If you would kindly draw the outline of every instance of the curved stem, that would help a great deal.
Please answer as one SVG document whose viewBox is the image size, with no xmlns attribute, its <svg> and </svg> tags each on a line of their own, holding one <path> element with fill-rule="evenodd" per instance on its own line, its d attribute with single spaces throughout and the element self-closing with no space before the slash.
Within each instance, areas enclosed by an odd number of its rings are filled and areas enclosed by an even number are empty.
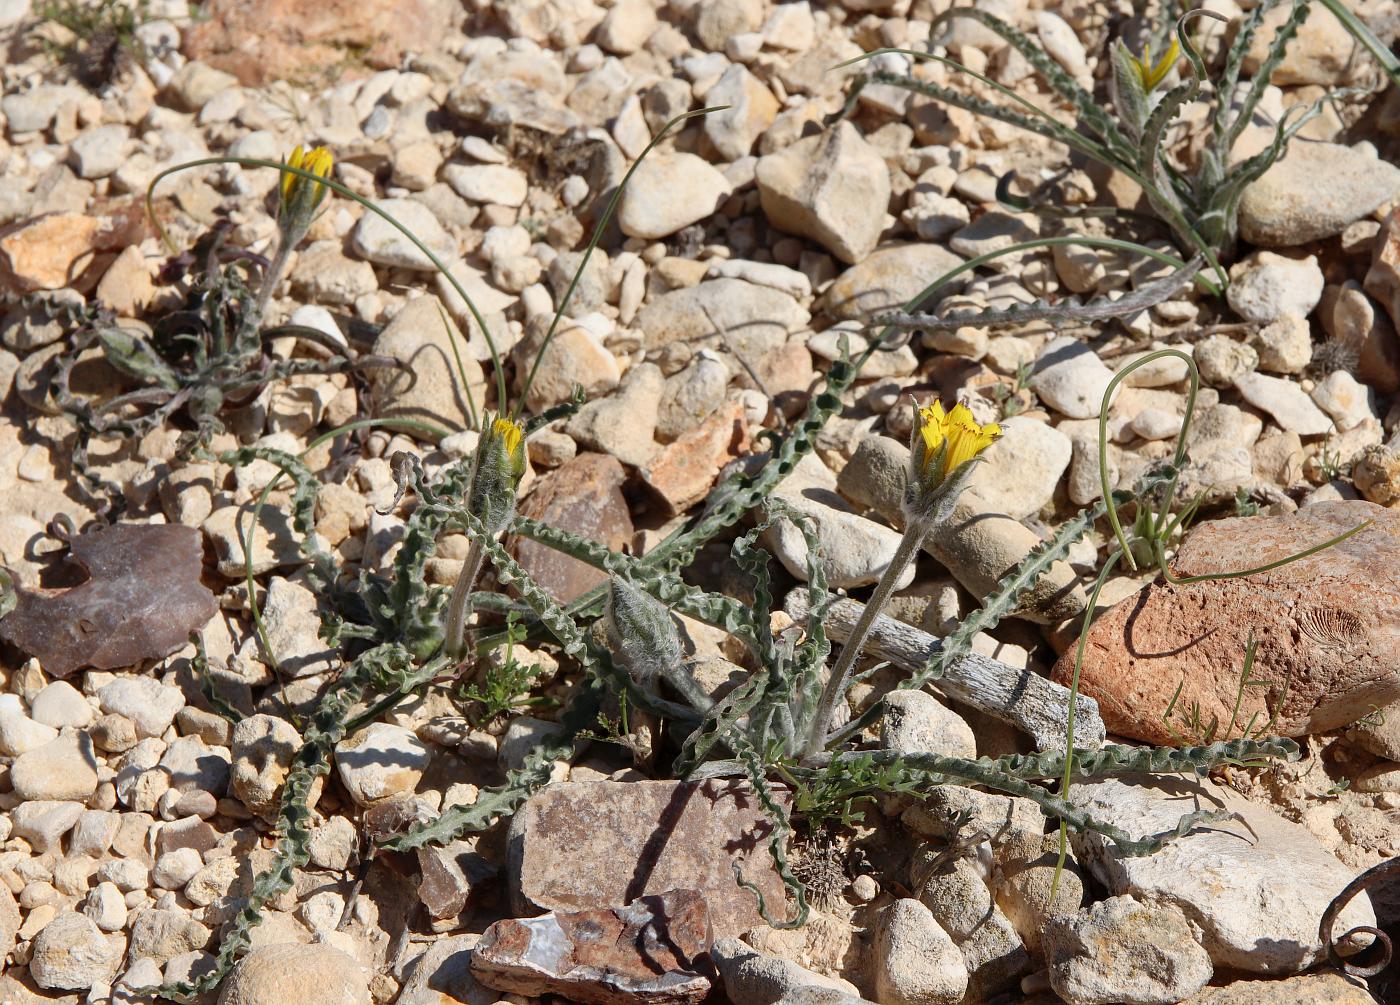
<svg viewBox="0 0 1400 1005">
<path fill-rule="evenodd" d="M 683 113 L 666 122 L 629 168 L 616 188 L 611 194 L 605 210 L 598 220 L 578 266 L 555 311 L 549 327 L 542 341 L 510 416 L 513 421 L 518 421 L 525 401 L 544 357 L 545 351 L 555 336 L 568 304 L 579 282 L 591 256 L 611 220 L 622 195 L 633 174 L 647 156 L 668 134 L 675 125 L 688 119 L 729 108 L 724 105 L 708 107 Z"/>
<path fill-rule="evenodd" d="M 1107 448 L 1107 418 L 1114 391 L 1127 376 L 1139 368 L 1160 358 L 1177 357 L 1187 363 L 1190 380 L 1185 415 L 1178 435 L 1173 461 L 1174 470 L 1166 493 L 1162 512 L 1155 523 L 1155 533 L 1159 539 L 1162 532 L 1162 523 L 1174 497 L 1182 465 L 1185 461 L 1187 438 L 1199 388 L 1199 374 L 1193 357 L 1181 350 L 1165 349 L 1147 354 L 1124 367 L 1116 373 L 1107 386 L 1101 401 L 1098 444 L 1100 484 L 1103 498 L 1110 502 L 1107 512 L 1115 537 L 1130 569 L 1136 571 L 1137 567 L 1115 506 L 1111 504 L 1112 493 L 1108 471 Z"/>
</svg>

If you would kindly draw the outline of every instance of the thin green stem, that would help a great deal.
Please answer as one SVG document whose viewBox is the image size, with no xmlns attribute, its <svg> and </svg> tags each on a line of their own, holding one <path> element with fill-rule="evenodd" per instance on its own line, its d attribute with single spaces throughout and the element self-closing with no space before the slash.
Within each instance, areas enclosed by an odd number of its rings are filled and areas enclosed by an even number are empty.
<svg viewBox="0 0 1400 1005">
<path fill-rule="evenodd" d="M 1368 527 L 1372 521 L 1367 520 L 1342 533 L 1302 551 L 1275 561 L 1247 569 L 1228 572 L 1203 574 L 1184 577 L 1176 577 L 1168 567 L 1161 540 L 1154 540 L 1152 544 L 1154 558 L 1163 577 L 1170 584 L 1176 586 L 1246 577 L 1271 571 L 1311 556 L 1334 546 L 1357 534 Z"/>
<path fill-rule="evenodd" d="M 569 302 L 593 253 L 612 219 L 622 195 L 633 174 L 649 154 L 668 134 L 674 126 L 688 119 L 727 109 L 727 104 L 686 112 L 671 119 L 660 129 L 629 168 L 619 184 L 611 194 L 603 214 L 599 218 L 581 259 L 556 309 L 550 325 L 542 341 L 510 416 L 513 421 L 518 421 L 546 350 L 556 334 Z"/>
<path fill-rule="evenodd" d="M 1097 578 L 1085 611 L 1077 645 L 1074 668 L 1068 698 L 1064 769 L 1061 779 L 1060 798 L 1068 803 L 1074 768 L 1074 736 L 1080 680 L 1089 631 L 1101 592 L 1118 561 L 1126 552 L 1119 550 L 1111 554 Z M 1062 819 L 1059 829 L 1059 843 L 1056 870 L 1052 881 L 1051 898 L 1055 895 L 1067 856 L 1067 826 Z"/>
</svg>

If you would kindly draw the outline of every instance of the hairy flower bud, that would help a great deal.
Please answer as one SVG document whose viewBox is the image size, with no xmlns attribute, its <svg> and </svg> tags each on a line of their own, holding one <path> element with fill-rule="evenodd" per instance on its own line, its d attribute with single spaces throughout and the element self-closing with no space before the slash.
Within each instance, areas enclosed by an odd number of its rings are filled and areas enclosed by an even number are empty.
<svg viewBox="0 0 1400 1005">
<path fill-rule="evenodd" d="M 288 247 L 295 246 L 304 237 L 329 190 L 325 184 L 284 170 L 281 174 L 278 222 L 283 234 L 283 244 Z M 329 177 L 334 161 L 333 155 L 323 146 L 306 151 L 299 144 L 284 161 L 288 166 L 309 172 L 320 178 Z"/>
<path fill-rule="evenodd" d="M 489 422 L 483 430 L 477 447 L 467 503 L 471 512 L 479 518 L 492 536 L 503 532 L 515 514 L 516 494 L 526 466 L 523 428 L 509 419 L 498 417 Z"/>
</svg>

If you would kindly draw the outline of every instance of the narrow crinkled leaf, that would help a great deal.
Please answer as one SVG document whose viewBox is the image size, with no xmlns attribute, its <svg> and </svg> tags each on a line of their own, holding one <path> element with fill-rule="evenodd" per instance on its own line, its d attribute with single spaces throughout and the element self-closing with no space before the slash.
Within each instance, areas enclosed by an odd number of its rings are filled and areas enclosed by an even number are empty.
<svg viewBox="0 0 1400 1005">
<path fill-rule="evenodd" d="M 121 372 L 144 381 L 149 381 L 170 392 L 178 391 L 181 385 L 178 375 L 145 340 L 138 335 L 120 328 L 105 326 L 95 331 L 108 363 Z"/>
<path fill-rule="evenodd" d="M 1058 94 L 1071 104 L 1080 122 L 1089 128 L 1104 143 L 1120 152 L 1131 150 L 1131 145 L 1112 118 L 1090 93 L 1069 75 L 1067 71 L 1037 43 L 1011 25 L 985 10 L 970 6 L 950 8 L 935 19 L 930 28 L 931 36 L 943 22 L 956 18 L 967 18 L 977 21 L 1004 39 L 1026 59 Z"/>
</svg>

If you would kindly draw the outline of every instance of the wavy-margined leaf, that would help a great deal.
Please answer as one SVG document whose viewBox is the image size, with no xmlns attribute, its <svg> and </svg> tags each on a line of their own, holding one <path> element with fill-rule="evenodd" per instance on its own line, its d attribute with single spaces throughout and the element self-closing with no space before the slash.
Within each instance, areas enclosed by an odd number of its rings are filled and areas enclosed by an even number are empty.
<svg viewBox="0 0 1400 1005">
<path fill-rule="evenodd" d="M 1073 107 L 1078 119 L 1106 145 L 1121 156 L 1131 155 L 1132 146 L 1112 118 L 1090 93 L 1081 86 L 1040 46 L 1019 30 L 987 11 L 968 6 L 951 8 L 935 18 L 930 29 L 931 37 L 944 22 L 956 18 L 973 19 L 1004 39 L 1031 64 L 1053 89 Z"/>
<path fill-rule="evenodd" d="M 680 612 L 726 631 L 751 645 L 758 644 L 752 612 L 733 598 L 705 591 L 684 582 L 677 573 L 668 572 L 648 565 L 643 561 L 624 554 L 611 551 L 599 543 L 529 518 L 517 517 L 511 525 L 511 532 L 539 542 L 624 580 Z"/>
<path fill-rule="evenodd" d="M 1249 91 L 1238 113 L 1227 130 L 1225 142 L 1226 149 L 1232 148 L 1249 123 L 1271 80 L 1273 73 L 1284 58 L 1287 48 L 1310 13 L 1309 0 L 1293 0 L 1293 8 L 1289 18 L 1278 30 L 1271 43 L 1268 53 L 1254 74 Z M 1261 4 L 1260 7 L 1271 7 L 1275 4 Z"/>
<path fill-rule="evenodd" d="M 1101 499 L 1094 507 L 1082 511 L 1062 525 L 1053 537 L 1040 543 L 1010 572 L 999 581 L 978 610 L 969 615 L 944 641 L 942 647 L 931 656 L 923 671 L 900 682 L 900 689 L 919 689 L 929 682 L 942 677 L 950 666 L 970 651 L 972 640 L 979 631 L 989 631 L 1014 610 L 1020 598 L 1053 564 L 1066 556 L 1071 548 L 1108 509 Z"/>
<path fill-rule="evenodd" d="M 1203 256 L 1197 255 L 1165 276 L 1141 286 L 1114 299 L 1107 296 L 1096 297 L 1084 302 L 1074 295 L 1053 302 L 1040 298 L 1028 304 L 1018 304 L 1005 309 L 976 308 L 967 310 L 952 310 L 940 315 L 917 312 L 897 312 L 879 315 L 869 323 L 874 327 L 883 326 L 901 329 L 952 330 L 964 327 L 996 327 L 1044 322 L 1055 326 L 1100 321 L 1132 315 L 1164 302 L 1192 283 L 1204 264 Z"/>
<path fill-rule="evenodd" d="M 135 378 L 150 382 L 172 393 L 178 391 L 181 385 L 177 374 L 145 339 L 134 333 L 117 327 L 105 325 L 96 329 L 96 336 L 108 363 L 121 372 Z"/>
</svg>

